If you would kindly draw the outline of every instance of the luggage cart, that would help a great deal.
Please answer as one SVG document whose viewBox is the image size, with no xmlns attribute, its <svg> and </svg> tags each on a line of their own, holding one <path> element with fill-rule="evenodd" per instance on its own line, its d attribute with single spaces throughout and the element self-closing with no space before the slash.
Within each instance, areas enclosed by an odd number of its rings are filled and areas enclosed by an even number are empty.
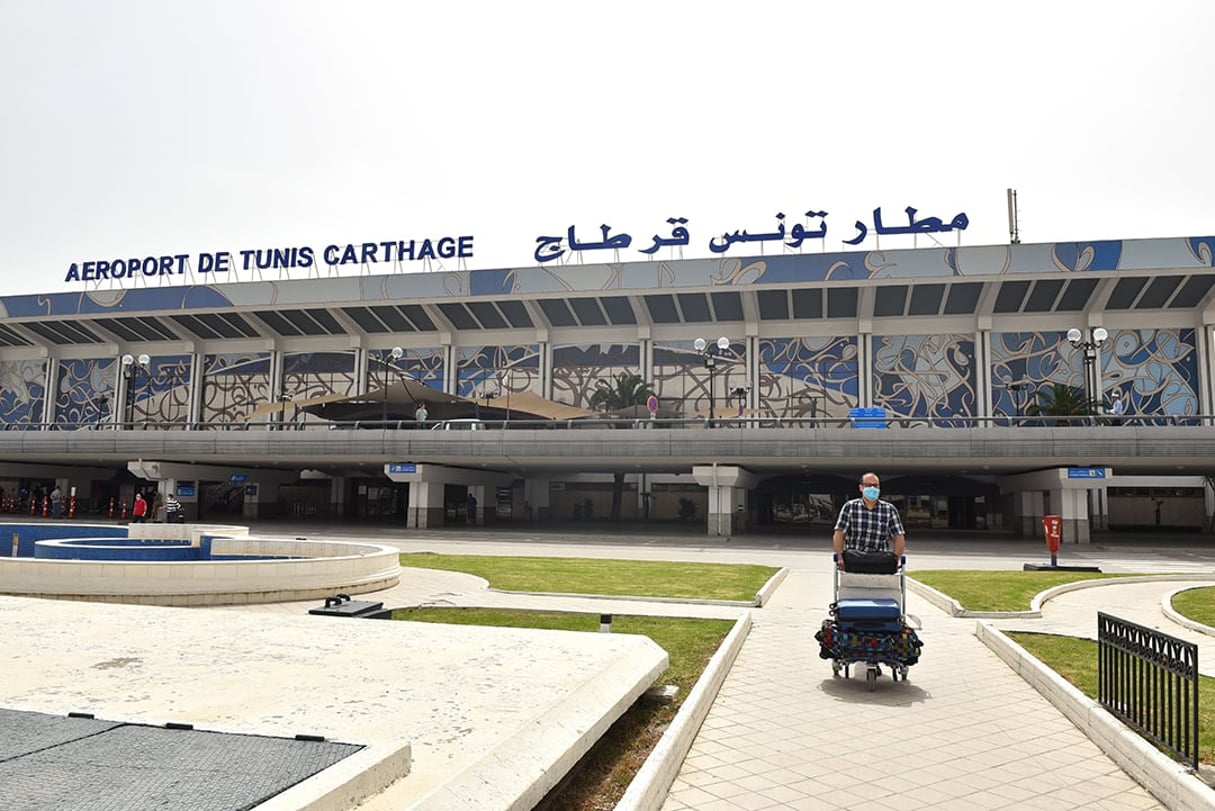
<svg viewBox="0 0 1215 811">
<path fill-rule="evenodd" d="M 893 681 L 907 681 L 909 667 L 917 661 L 922 644 L 915 632 L 919 625 L 919 620 L 906 614 L 905 557 L 899 559 L 893 573 L 862 573 L 842 571 L 835 565 L 833 583 L 833 601 L 830 607 L 831 618 L 824 621 L 823 627 L 816 636 L 822 646 L 820 656 L 832 659 L 832 669 L 834 677 L 850 678 L 852 665 L 863 665 L 869 690 L 874 690 L 883 665 L 888 666 Z"/>
</svg>

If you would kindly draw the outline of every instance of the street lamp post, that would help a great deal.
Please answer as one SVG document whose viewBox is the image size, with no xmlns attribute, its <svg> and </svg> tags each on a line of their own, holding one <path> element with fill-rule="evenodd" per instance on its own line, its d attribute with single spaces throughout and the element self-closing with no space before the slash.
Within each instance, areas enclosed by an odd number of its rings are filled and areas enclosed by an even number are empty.
<svg viewBox="0 0 1215 811">
<path fill-rule="evenodd" d="M 1110 335 L 1104 327 L 1097 327 L 1092 329 L 1090 338 L 1085 341 L 1083 332 L 1077 328 L 1070 328 L 1066 337 L 1072 346 L 1083 351 L 1082 357 L 1084 366 L 1086 403 L 1086 410 L 1092 410 L 1101 390 L 1100 369 L 1097 363 L 1098 351 Z"/>
<path fill-rule="evenodd" d="M 500 391 L 490 391 L 483 388 L 475 397 L 475 401 L 477 406 L 477 418 L 480 419 L 479 404 L 481 400 L 485 400 L 485 406 L 488 410 L 490 402 L 500 396 Z"/>
<path fill-rule="evenodd" d="M 134 420 L 134 405 L 135 383 L 140 373 L 144 374 L 145 378 L 149 376 L 150 355 L 141 352 L 137 357 L 128 353 L 121 356 L 122 373 L 125 381 L 126 397 L 126 405 L 124 419 L 124 423 L 133 424 Z"/>
<path fill-rule="evenodd" d="M 399 346 L 393 346 L 388 354 L 391 362 L 387 361 L 383 362 L 383 376 L 384 380 L 383 387 L 382 419 L 383 427 L 387 428 L 387 422 L 389 374 L 390 365 L 393 365 L 403 357 L 405 351 Z"/>
<path fill-rule="evenodd" d="M 1019 421 L 1022 415 L 1022 400 L 1019 392 L 1023 389 L 1029 389 L 1030 381 L 1024 378 L 1014 380 L 1012 379 L 1006 379 L 1003 384 L 1010 392 L 1011 403 L 1013 408 L 1014 423 Z"/>
<path fill-rule="evenodd" d="M 704 365 L 708 372 L 709 378 L 709 415 L 707 424 L 710 428 L 714 427 L 715 408 L 714 387 L 714 376 L 718 358 L 730 349 L 730 339 L 723 336 L 717 339 L 715 346 L 709 346 L 704 338 L 696 338 L 693 344 L 695 351 L 701 355 Z"/>
</svg>

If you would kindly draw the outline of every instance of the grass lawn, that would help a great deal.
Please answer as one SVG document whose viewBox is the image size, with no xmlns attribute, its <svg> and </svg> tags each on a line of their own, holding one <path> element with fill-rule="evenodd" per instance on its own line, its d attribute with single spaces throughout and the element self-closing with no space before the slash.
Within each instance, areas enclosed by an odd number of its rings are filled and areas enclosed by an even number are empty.
<svg viewBox="0 0 1215 811">
<path fill-rule="evenodd" d="M 908 576 L 953 598 L 965 609 L 975 611 L 1027 611 L 1034 596 L 1047 589 L 1063 584 L 1086 580 L 1124 577 L 1132 575 L 1085 572 L 1020 571 L 990 570 L 977 571 L 957 570 L 924 570 L 909 572 Z"/>
<path fill-rule="evenodd" d="M 680 689 L 675 701 L 667 705 L 641 700 L 627 710 L 584 758 L 567 783 L 559 788 L 559 797 L 550 797 L 549 808 L 567 811 L 596 811 L 614 807 L 643 763 L 671 722 L 707 664 L 734 625 L 733 621 L 613 615 L 613 633 L 644 634 L 668 652 L 669 666 L 655 684 L 674 684 Z M 393 611 L 393 620 L 400 620 L 599 632 L 599 615 L 501 609 L 459 608 L 418 608 Z"/>
<path fill-rule="evenodd" d="M 1172 608 L 1189 619 L 1215 628 L 1215 587 L 1203 588 L 1189 589 L 1174 596 L 1172 600 Z"/>
<path fill-rule="evenodd" d="M 707 599 L 753 602 L 756 593 L 778 569 L 770 566 L 603 559 L 451 555 L 428 553 L 402 553 L 400 560 L 402 566 L 464 572 L 483 577 L 493 588 L 508 591 Z"/>
<path fill-rule="evenodd" d="M 1098 686 L 1097 645 L 1096 641 L 1054 635 L 1018 632 L 1011 632 L 1007 635 L 1023 647 L 1032 655 L 1057 672 L 1093 700 L 1097 699 Z M 1199 676 L 1199 758 L 1202 763 L 1215 763 L 1215 679 Z"/>
</svg>

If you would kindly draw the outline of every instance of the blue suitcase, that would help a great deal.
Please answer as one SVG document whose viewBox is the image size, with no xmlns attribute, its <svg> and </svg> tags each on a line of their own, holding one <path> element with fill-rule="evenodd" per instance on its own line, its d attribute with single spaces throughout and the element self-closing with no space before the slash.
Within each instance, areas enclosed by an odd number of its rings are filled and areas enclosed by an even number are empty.
<svg viewBox="0 0 1215 811">
<path fill-rule="evenodd" d="M 902 631 L 903 623 L 899 602 L 894 599 L 874 599 L 848 598 L 838 600 L 834 607 L 834 614 L 842 630 L 870 633 L 897 633 Z"/>
</svg>

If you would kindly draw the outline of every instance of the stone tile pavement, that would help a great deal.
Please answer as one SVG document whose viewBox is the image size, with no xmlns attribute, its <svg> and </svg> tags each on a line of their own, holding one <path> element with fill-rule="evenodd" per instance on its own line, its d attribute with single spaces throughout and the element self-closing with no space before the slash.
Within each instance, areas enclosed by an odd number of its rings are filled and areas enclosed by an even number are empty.
<svg viewBox="0 0 1215 811">
<path fill-rule="evenodd" d="M 1154 809 L 1164 807 L 1109 759 L 1065 717 L 975 637 L 975 619 L 954 618 L 910 593 L 908 609 L 923 621 L 924 653 L 907 682 L 894 683 L 885 674 L 871 693 L 862 678 L 833 678 L 830 662 L 819 659 L 813 637 L 831 599 L 830 557 L 826 543 L 783 539 L 626 538 L 588 534 L 564 538 L 494 533 L 421 533 L 404 530 L 365 531 L 357 529 L 358 537 L 394 544 L 403 550 L 491 554 L 565 555 L 761 563 L 789 567 L 790 573 L 766 607 L 751 610 L 753 625 L 661 807 L 661 811 L 864 809 Z M 483 582 L 464 576 L 429 571 L 423 576 L 408 573 L 394 589 L 360 598 L 383 600 L 387 607 L 422 604 L 486 605 L 722 617 L 737 617 L 738 608 L 645 601 L 606 601 L 595 598 L 503 594 L 485 591 Z M 1101 604 L 1140 612 L 1127 618 L 1162 622 L 1159 605 L 1162 592 L 1180 586 L 1176 583 L 1150 589 L 1123 585 L 1124 593 L 1101 589 L 1071 593 L 1047 604 L 1042 620 L 1000 621 L 1001 625 L 1082 634 Z M 1042 559 L 1040 545 L 992 538 L 914 540 L 909 570 L 933 568 L 1020 568 L 1022 562 Z M 1069 562 L 1100 562 L 1105 571 L 1191 572 L 1200 583 L 1215 574 L 1215 546 L 1183 548 L 1119 545 L 1068 549 Z M 300 616 L 301 603 L 204 609 Z M 341 537 L 341 530 L 291 527 L 284 535 Z M 400 808 L 387 793 L 364 804 L 367 811 Z"/>
<path fill-rule="evenodd" d="M 951 617 L 909 592 L 907 609 L 923 621 L 924 654 L 906 682 L 893 683 L 886 673 L 870 693 L 863 678 L 833 678 L 829 661 L 819 659 L 813 637 L 832 597 L 829 555 L 823 544 L 738 538 L 731 544 L 664 538 L 622 542 L 618 538 L 512 539 L 487 535 L 457 539 L 438 534 L 398 542 L 404 551 L 579 555 L 756 562 L 788 566 L 792 571 L 765 608 L 752 610 L 753 626 L 673 783 L 661 811 L 864 809 L 1156 809 L 1166 807 L 1123 771 L 1061 713 L 975 637 L 975 620 Z M 1183 583 L 1077 591 L 1048 602 L 1040 620 L 1000 621 L 1006 627 L 1093 637 L 1096 609 L 1115 605 L 1127 618 L 1210 644 L 1213 640 L 1169 623 L 1159 609 L 1162 595 Z M 1109 572 L 1194 573 L 1196 583 L 1215 583 L 1215 549 L 1204 537 L 1198 544 L 1118 543 L 1065 548 L 1062 563 L 1096 563 Z M 910 570 L 936 568 L 1013 569 L 1045 559 L 1041 545 L 1006 538 L 919 539 L 911 549 Z M 486 598 L 449 594 L 460 605 Z M 518 598 L 498 594 L 489 600 L 502 605 Z"/>
<path fill-rule="evenodd" d="M 830 574 L 800 570 L 791 573 L 768 607 L 754 612 L 752 631 L 722 688 L 670 792 L 662 811 L 710 811 L 778 809 L 912 810 L 917 809 L 1152 809 L 1164 807 L 1115 765 L 1069 721 L 973 636 L 974 620 L 952 619 L 909 594 L 909 610 L 923 620 L 924 651 L 906 683 L 893 683 L 885 674 L 870 693 L 863 678 L 834 679 L 829 662 L 819 659 L 811 636 L 824 616 L 830 588 Z"/>
</svg>

